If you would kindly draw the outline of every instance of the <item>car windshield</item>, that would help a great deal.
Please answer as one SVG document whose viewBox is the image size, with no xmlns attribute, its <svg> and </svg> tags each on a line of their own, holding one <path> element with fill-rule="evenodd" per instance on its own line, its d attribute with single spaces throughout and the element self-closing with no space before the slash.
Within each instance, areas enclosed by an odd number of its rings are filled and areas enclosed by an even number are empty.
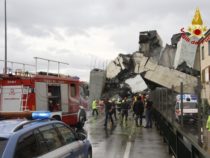
<svg viewBox="0 0 210 158">
<path fill-rule="evenodd" d="M 0 136 L 0 156 L 1 158 L 3 153 L 8 140 L 7 138 L 1 138 Z"/>
<path fill-rule="evenodd" d="M 197 103 L 188 102 L 184 102 L 183 104 L 183 108 L 186 109 L 196 109 L 197 107 Z"/>
</svg>

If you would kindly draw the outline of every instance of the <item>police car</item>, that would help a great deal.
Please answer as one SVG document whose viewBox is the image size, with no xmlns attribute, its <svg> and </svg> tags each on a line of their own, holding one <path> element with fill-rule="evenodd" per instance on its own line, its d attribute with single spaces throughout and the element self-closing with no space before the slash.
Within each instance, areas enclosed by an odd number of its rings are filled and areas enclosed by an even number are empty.
<svg viewBox="0 0 210 158">
<path fill-rule="evenodd" d="M 195 121 L 193 122 L 197 121 L 198 113 L 198 105 L 197 96 L 192 94 L 183 94 L 182 99 L 183 97 L 183 120 L 186 121 Z M 181 95 L 177 95 L 176 97 L 175 114 L 176 119 L 179 123 L 181 120 Z"/>
<path fill-rule="evenodd" d="M 76 132 L 64 123 L 56 120 L 45 119 L 51 115 L 50 112 L 36 112 L 32 113 L 32 117 L 37 120 L 28 120 L 22 119 L 4 120 L 0 121 L 0 157 L 3 158 L 35 158 L 33 157 L 40 158 L 92 158 L 92 147 L 85 134 Z"/>
</svg>

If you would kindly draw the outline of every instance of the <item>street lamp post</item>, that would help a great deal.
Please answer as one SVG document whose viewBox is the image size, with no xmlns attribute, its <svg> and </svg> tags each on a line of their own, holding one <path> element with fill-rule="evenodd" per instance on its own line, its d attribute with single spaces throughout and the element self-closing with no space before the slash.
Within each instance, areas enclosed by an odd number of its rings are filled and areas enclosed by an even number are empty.
<svg viewBox="0 0 210 158">
<path fill-rule="evenodd" d="M 5 57 L 4 70 L 4 74 L 7 74 L 7 20 L 6 7 L 6 0 L 5 1 Z"/>
</svg>

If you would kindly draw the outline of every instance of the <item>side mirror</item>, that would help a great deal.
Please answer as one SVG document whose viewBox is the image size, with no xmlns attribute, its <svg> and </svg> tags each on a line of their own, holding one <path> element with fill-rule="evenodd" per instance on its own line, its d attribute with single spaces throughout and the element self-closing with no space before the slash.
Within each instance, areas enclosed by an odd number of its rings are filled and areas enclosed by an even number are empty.
<svg viewBox="0 0 210 158">
<path fill-rule="evenodd" d="M 85 140 L 87 137 L 87 135 L 83 133 L 79 133 L 81 132 L 77 133 L 78 139 L 81 140 Z"/>
</svg>

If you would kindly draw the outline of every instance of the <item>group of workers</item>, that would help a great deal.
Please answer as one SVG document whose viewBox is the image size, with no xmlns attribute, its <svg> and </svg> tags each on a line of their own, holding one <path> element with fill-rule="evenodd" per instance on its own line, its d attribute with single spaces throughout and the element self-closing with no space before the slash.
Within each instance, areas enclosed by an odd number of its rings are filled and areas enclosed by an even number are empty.
<svg viewBox="0 0 210 158">
<path fill-rule="evenodd" d="M 128 115 L 129 109 L 133 110 L 133 115 L 135 118 L 135 122 L 137 127 L 143 126 L 142 125 L 142 121 L 145 113 L 146 123 L 145 128 L 152 128 L 152 101 L 150 100 L 148 94 L 147 96 L 141 95 L 137 95 L 135 96 L 134 96 L 132 101 L 128 101 L 126 96 L 122 100 L 108 99 L 104 99 L 103 101 L 103 105 L 105 109 L 105 119 L 104 126 L 106 129 L 109 118 L 113 126 L 114 124 L 114 122 L 112 116 L 114 115 L 115 120 L 117 120 L 117 110 L 121 119 L 120 120 L 121 123 L 125 122 L 125 125 L 127 125 Z M 98 115 L 99 100 L 94 100 L 92 103 L 92 115 L 94 116 L 96 112 L 97 117 Z"/>
</svg>

